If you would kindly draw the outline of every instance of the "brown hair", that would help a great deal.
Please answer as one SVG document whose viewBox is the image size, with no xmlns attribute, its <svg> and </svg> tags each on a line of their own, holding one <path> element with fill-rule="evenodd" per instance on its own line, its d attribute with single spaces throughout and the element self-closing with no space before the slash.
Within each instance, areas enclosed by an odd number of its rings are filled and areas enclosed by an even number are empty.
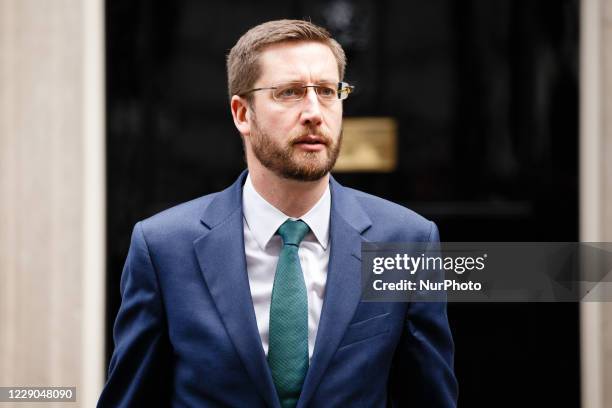
<svg viewBox="0 0 612 408">
<path fill-rule="evenodd" d="M 247 31 L 237 42 L 228 54 L 227 59 L 228 88 L 230 100 L 233 95 L 240 95 L 251 89 L 261 74 L 261 69 L 258 62 L 259 56 L 264 48 L 270 45 L 290 41 L 310 41 L 321 42 L 330 48 L 337 62 L 340 81 L 344 76 L 346 61 L 346 56 L 340 44 L 332 38 L 327 30 L 310 22 L 301 20 L 289 20 L 285 19 L 266 22 L 256 26 Z"/>
</svg>

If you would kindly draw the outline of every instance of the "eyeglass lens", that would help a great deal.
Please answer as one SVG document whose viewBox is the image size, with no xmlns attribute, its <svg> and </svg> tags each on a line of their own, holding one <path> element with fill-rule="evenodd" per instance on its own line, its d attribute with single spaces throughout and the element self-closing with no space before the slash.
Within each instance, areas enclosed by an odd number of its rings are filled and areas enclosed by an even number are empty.
<svg viewBox="0 0 612 408">
<path fill-rule="evenodd" d="M 277 86 L 273 91 L 273 95 L 275 99 L 283 101 L 286 100 L 299 100 L 305 97 L 308 88 L 313 88 L 319 97 L 320 98 L 326 100 L 332 100 L 337 99 L 337 85 L 333 84 L 306 85 L 299 83 L 290 83 L 288 84 L 282 84 Z"/>
</svg>

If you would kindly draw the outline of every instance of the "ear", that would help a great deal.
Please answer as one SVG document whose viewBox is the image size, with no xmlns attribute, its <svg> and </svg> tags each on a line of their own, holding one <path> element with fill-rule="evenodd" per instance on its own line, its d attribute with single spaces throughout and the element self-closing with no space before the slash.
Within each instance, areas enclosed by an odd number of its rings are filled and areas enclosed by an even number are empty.
<svg viewBox="0 0 612 408">
<path fill-rule="evenodd" d="M 248 103 L 246 99 L 237 95 L 233 95 L 230 102 L 231 111 L 233 118 L 234 123 L 236 127 L 243 136 L 250 136 L 250 118 L 248 114 L 249 107 Z"/>
</svg>

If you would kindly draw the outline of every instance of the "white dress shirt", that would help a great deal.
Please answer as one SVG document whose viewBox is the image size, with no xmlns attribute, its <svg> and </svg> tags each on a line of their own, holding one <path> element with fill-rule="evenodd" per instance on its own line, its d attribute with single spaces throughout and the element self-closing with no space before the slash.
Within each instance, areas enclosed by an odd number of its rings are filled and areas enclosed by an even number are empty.
<svg viewBox="0 0 612 408">
<path fill-rule="evenodd" d="M 254 306 L 258 328 L 264 350 L 267 356 L 269 343 L 269 317 L 272 291 L 276 268 L 283 240 L 275 232 L 288 219 L 296 220 L 286 215 L 268 202 L 255 190 L 249 174 L 243 188 L 243 227 L 247 270 L 251 294 Z M 331 203 L 330 185 L 316 204 L 304 215 L 299 218 L 309 226 L 310 230 L 300 244 L 298 252 L 305 282 L 308 300 L 308 340 L 309 358 L 312 357 L 325 291 L 329 258 L 329 227 Z"/>
</svg>

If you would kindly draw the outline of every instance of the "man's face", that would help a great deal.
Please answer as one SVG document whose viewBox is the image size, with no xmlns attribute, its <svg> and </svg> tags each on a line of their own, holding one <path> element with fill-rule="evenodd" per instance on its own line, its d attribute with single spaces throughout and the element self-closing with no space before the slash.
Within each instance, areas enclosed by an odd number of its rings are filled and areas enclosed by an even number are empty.
<svg viewBox="0 0 612 408">
<path fill-rule="evenodd" d="M 275 101 L 270 90 L 262 90 L 253 93 L 250 116 L 250 134 L 246 135 L 245 140 L 247 147 L 261 164 L 281 177 L 304 181 L 318 180 L 327 174 L 335 164 L 341 145 L 342 104 L 340 100 L 326 101 L 322 102 L 317 95 L 314 88 L 308 88 L 303 100 L 287 102 Z M 338 83 L 339 79 L 337 64 L 332 52 L 326 45 L 315 42 L 291 42 L 272 45 L 263 51 L 259 60 L 262 74 L 253 88 L 269 87 L 288 82 L 301 82 L 310 86 L 326 82 Z"/>
</svg>

